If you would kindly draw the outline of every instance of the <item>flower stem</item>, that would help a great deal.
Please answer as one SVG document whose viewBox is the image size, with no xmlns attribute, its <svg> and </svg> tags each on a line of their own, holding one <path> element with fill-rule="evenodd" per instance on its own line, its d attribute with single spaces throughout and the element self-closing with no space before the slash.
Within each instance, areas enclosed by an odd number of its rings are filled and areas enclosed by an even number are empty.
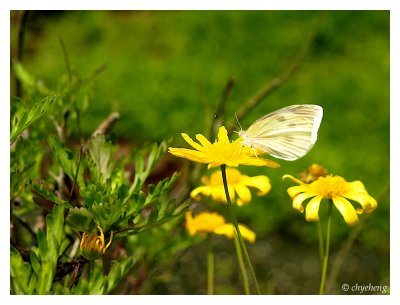
<svg viewBox="0 0 400 305">
<path fill-rule="evenodd" d="M 324 257 L 323 256 L 322 272 L 319 295 L 320 294 L 321 295 L 325 294 L 326 275 L 327 271 L 328 262 L 329 254 L 330 236 L 332 217 L 332 201 L 329 201 L 328 212 L 328 221 L 327 225 L 326 242 Z"/>
<path fill-rule="evenodd" d="M 207 239 L 208 248 L 207 255 L 207 291 L 208 295 L 213 295 L 214 293 L 214 256 L 213 249 L 212 245 L 211 234 L 208 234 Z"/>
<path fill-rule="evenodd" d="M 247 264 L 250 270 L 251 275 L 258 294 L 261 294 L 252 264 L 245 245 L 243 238 L 239 229 L 237 220 L 233 212 L 231 199 L 230 198 L 227 180 L 226 175 L 226 165 L 221 165 L 221 170 L 223 183 L 224 185 L 225 193 L 227 200 L 227 206 L 235 228 L 240 244 L 242 250 Z"/>
<path fill-rule="evenodd" d="M 324 241 L 322 229 L 321 223 L 319 220 L 317 223 L 318 238 L 319 244 L 319 252 L 321 268 L 322 268 L 323 264 L 324 254 Z"/>
<path fill-rule="evenodd" d="M 242 276 L 244 287 L 244 288 L 246 295 L 249 295 L 250 293 L 248 279 L 246 271 L 243 260 L 242 254 L 242 250 L 241 250 L 239 241 L 237 236 L 234 236 L 234 240 L 236 252 L 237 253 L 238 261 Z"/>
</svg>

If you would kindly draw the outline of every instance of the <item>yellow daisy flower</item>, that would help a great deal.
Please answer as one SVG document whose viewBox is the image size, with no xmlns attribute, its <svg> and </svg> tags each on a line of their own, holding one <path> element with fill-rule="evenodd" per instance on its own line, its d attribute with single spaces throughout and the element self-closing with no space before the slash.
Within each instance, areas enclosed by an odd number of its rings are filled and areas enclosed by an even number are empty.
<svg viewBox="0 0 400 305">
<path fill-rule="evenodd" d="M 186 212 L 185 214 L 186 224 L 186 228 L 190 235 L 194 235 L 198 233 L 211 233 L 218 227 L 225 224 L 225 219 L 220 215 L 214 212 L 204 212 L 200 214 L 193 218 L 191 212 Z"/>
<path fill-rule="evenodd" d="M 217 213 L 213 212 L 203 212 L 193 217 L 191 212 L 187 212 L 185 215 L 186 221 L 186 229 L 192 236 L 197 234 L 206 233 L 212 233 L 220 235 L 224 235 L 228 238 L 232 238 L 236 232 L 233 224 L 225 223 L 225 219 Z M 241 234 L 243 238 L 247 240 L 251 243 L 254 243 L 256 237 L 255 233 L 248 228 L 244 224 L 239 224 L 239 229 Z"/>
<path fill-rule="evenodd" d="M 224 235 L 228 238 L 233 238 L 236 234 L 235 227 L 231 224 L 224 224 L 224 225 L 217 227 L 214 231 L 215 234 Z M 251 243 L 254 243 L 256 238 L 256 233 L 251 230 L 247 227 L 241 224 L 238 225 L 241 234 L 243 238 L 247 240 Z"/>
<path fill-rule="evenodd" d="M 220 126 L 218 134 L 218 139 L 213 144 L 201 134 L 197 134 L 196 139 L 200 142 L 198 143 L 194 141 L 185 133 L 181 134 L 187 143 L 191 145 L 194 149 L 178 148 L 169 147 L 169 152 L 175 156 L 188 159 L 195 162 L 204 163 L 208 163 L 208 168 L 224 165 L 236 167 L 240 164 L 258 166 L 266 166 L 276 168 L 280 166 L 278 163 L 267 159 L 259 158 L 258 155 L 261 154 L 257 151 L 257 156 L 255 150 L 242 145 L 243 139 L 239 138 L 230 143 L 225 126 Z"/>
<path fill-rule="evenodd" d="M 283 179 L 288 178 L 300 185 L 288 188 L 288 193 L 293 201 L 293 207 L 301 212 L 304 212 L 304 208 L 302 204 L 306 199 L 313 198 L 307 203 L 305 217 L 307 221 L 318 221 L 319 217 L 318 213 L 321 200 L 324 199 L 331 199 L 336 207 L 342 215 L 347 225 L 352 226 L 359 222 L 357 214 L 360 214 L 364 212 L 369 213 L 373 211 L 377 208 L 377 203 L 375 199 L 368 194 L 362 182 L 360 181 L 347 182 L 343 177 L 330 175 L 323 177 L 322 176 L 310 184 L 306 184 L 290 175 L 285 175 Z M 355 208 L 347 199 L 358 202 L 361 207 Z"/>
<path fill-rule="evenodd" d="M 229 193 L 231 199 L 235 199 L 235 193 L 238 197 L 236 201 L 239 206 L 250 203 L 251 199 L 251 193 L 249 187 L 255 188 L 258 190 L 257 195 L 261 196 L 265 195 L 270 191 L 271 187 L 270 181 L 268 177 L 262 175 L 251 177 L 241 174 L 240 171 L 234 168 L 227 168 L 226 173 Z M 192 199 L 199 200 L 200 198 L 200 194 L 206 196 L 211 196 L 215 201 L 227 203 L 227 200 L 225 195 L 225 191 L 221 174 L 218 170 L 217 172 L 212 173 L 210 177 L 206 176 L 202 176 L 202 183 L 205 185 L 195 188 L 190 195 Z"/>
<path fill-rule="evenodd" d="M 104 234 L 102 228 L 98 226 L 98 229 L 101 235 L 97 235 L 93 233 L 83 233 L 80 244 L 80 249 L 82 254 L 86 259 L 90 260 L 94 260 L 100 258 L 106 251 L 110 245 L 113 237 L 113 233 L 111 231 L 111 236 L 109 242 L 105 246 Z"/>
</svg>

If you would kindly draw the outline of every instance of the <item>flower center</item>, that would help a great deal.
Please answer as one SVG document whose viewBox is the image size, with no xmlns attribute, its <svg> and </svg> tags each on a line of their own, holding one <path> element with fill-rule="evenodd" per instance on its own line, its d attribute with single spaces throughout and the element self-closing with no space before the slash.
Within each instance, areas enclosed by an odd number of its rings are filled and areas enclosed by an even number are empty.
<svg viewBox="0 0 400 305">
<path fill-rule="evenodd" d="M 319 194 L 320 195 L 325 197 L 326 198 L 330 199 L 335 196 L 342 196 L 346 193 L 348 192 L 348 183 L 342 177 L 338 176 L 330 176 L 332 175 L 324 177 L 319 177 L 316 181 L 311 184 L 313 188 L 315 188 Z"/>
</svg>

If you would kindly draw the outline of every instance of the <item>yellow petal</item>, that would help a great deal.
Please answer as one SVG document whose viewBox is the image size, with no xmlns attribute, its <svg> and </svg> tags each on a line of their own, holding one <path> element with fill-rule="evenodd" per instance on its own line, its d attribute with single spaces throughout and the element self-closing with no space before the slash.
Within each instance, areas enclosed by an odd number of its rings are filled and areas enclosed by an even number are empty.
<svg viewBox="0 0 400 305">
<path fill-rule="evenodd" d="M 348 200 L 342 197 L 336 196 L 335 195 L 332 199 L 335 206 L 339 211 L 342 215 L 347 225 L 352 226 L 358 223 L 358 217 L 354 207 L 351 204 Z"/>
<path fill-rule="evenodd" d="M 204 147 L 192 140 L 192 138 L 185 133 L 181 133 L 181 135 L 187 143 L 197 150 L 202 151 L 206 150 L 204 148 Z"/>
<path fill-rule="evenodd" d="M 241 184 L 235 184 L 234 188 L 239 197 L 242 202 L 243 203 L 247 203 L 251 201 L 251 193 L 248 187 L 245 186 Z"/>
<path fill-rule="evenodd" d="M 239 164 L 247 165 L 252 166 L 265 166 L 273 168 L 277 168 L 281 166 L 277 163 L 271 160 L 261 158 L 253 157 L 247 157 L 243 156 L 237 159 L 237 160 Z M 232 166 L 234 165 L 231 165 L 227 164 L 227 165 Z"/>
<path fill-rule="evenodd" d="M 283 180 L 288 179 L 289 179 L 296 183 L 300 185 L 305 185 L 305 183 L 291 175 L 287 174 L 288 175 L 284 175 L 282 178 Z"/>
<path fill-rule="evenodd" d="M 211 191 L 210 187 L 206 186 L 202 186 L 197 188 L 196 188 L 191 191 L 190 196 L 192 199 L 196 200 L 200 200 L 200 194 L 202 194 L 206 196 L 210 196 L 211 192 Z"/>
<path fill-rule="evenodd" d="M 300 193 L 302 194 L 298 194 L 293 200 L 293 202 L 292 204 L 294 209 L 296 209 L 301 212 L 303 213 L 304 212 L 304 208 L 302 205 L 303 201 L 311 197 L 314 197 L 315 195 L 316 194 L 308 193 Z"/>
<path fill-rule="evenodd" d="M 361 192 L 359 191 L 363 192 L 365 191 L 365 187 L 363 183 L 360 181 L 352 181 L 354 182 L 349 182 L 347 183 L 349 188 L 354 192 Z"/>
<path fill-rule="evenodd" d="M 236 234 L 235 228 L 234 228 L 233 224 L 224 224 L 224 225 L 217 227 L 214 231 L 215 234 L 224 235 L 228 238 L 233 238 Z M 248 228 L 245 226 L 241 224 L 238 225 L 242 237 L 251 243 L 255 243 L 254 242 L 256 238 L 256 234 Z"/>
<path fill-rule="evenodd" d="M 270 181 L 268 177 L 266 176 L 261 175 L 252 177 L 245 176 L 244 175 L 240 182 L 247 186 L 253 187 L 259 190 L 258 194 L 256 195 L 262 196 L 266 194 L 270 191 L 271 187 Z"/>
<path fill-rule="evenodd" d="M 193 235 L 197 233 L 210 233 L 214 231 L 214 229 L 224 224 L 226 220 L 222 216 L 214 212 L 203 212 L 197 215 L 193 219 L 191 212 L 187 212 L 185 215 L 186 221 L 186 228 L 190 235 Z"/>
<path fill-rule="evenodd" d="M 204 148 L 208 149 L 209 148 L 212 146 L 212 143 L 201 134 L 197 134 L 196 137 L 196 138 Z"/>
<path fill-rule="evenodd" d="M 224 186 L 217 186 L 215 187 L 210 187 L 211 189 L 211 193 L 212 197 L 215 201 L 222 202 L 227 202 Z M 233 201 L 235 198 L 235 192 L 233 187 L 232 186 L 228 186 L 228 190 L 230 198 Z"/>
<path fill-rule="evenodd" d="M 189 149 L 181 148 L 169 148 L 169 153 L 178 157 L 189 159 L 189 160 L 201 163 L 207 163 L 210 161 L 209 160 L 208 156 L 204 153 L 203 152 Z"/>
<path fill-rule="evenodd" d="M 318 215 L 320 203 L 322 199 L 322 196 L 317 196 L 312 199 L 309 202 L 306 207 L 306 213 L 305 217 L 307 221 L 318 221 L 319 219 L 319 213 Z"/>
<path fill-rule="evenodd" d="M 353 192 L 348 192 L 343 196 L 349 199 L 353 200 L 361 204 L 363 210 L 367 213 L 371 212 L 377 208 L 377 201 L 365 191 L 366 192 L 357 192 L 359 193 Z"/>
<path fill-rule="evenodd" d="M 289 187 L 287 190 L 287 191 L 289 195 L 292 199 L 298 195 L 298 194 L 307 192 L 308 193 L 312 193 L 310 192 L 309 192 L 309 188 L 304 185 L 300 185 L 298 186 Z"/>
<path fill-rule="evenodd" d="M 222 125 L 219 129 L 218 134 L 218 142 L 223 142 L 221 143 L 229 142 L 229 138 L 228 137 L 226 128 L 223 126 Z"/>
</svg>

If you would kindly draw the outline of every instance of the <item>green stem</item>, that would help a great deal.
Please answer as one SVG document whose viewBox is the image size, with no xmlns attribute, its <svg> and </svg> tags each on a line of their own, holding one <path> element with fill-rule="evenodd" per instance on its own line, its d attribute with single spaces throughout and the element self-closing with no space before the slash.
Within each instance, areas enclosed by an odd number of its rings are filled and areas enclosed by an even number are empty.
<svg viewBox="0 0 400 305">
<path fill-rule="evenodd" d="M 213 295 L 214 293 L 214 255 L 213 251 L 211 238 L 211 234 L 208 234 L 207 239 L 208 248 L 207 257 L 207 291 L 208 295 Z"/>
<path fill-rule="evenodd" d="M 240 244 L 242 250 L 247 264 L 250 270 L 251 275 L 258 294 L 261 294 L 252 264 L 245 245 L 243 238 L 239 229 L 237 220 L 233 212 L 232 205 L 233 207 L 232 201 L 231 203 L 229 192 L 227 180 L 226 175 L 226 165 L 221 165 L 221 170 L 225 193 L 227 200 L 227 206 L 235 228 Z"/>
<path fill-rule="evenodd" d="M 244 288 L 246 295 L 249 295 L 250 293 L 249 285 L 248 280 L 247 274 L 245 268 L 242 255 L 242 250 L 241 250 L 239 241 L 237 236 L 234 236 L 234 240 L 236 252 L 237 253 L 238 261 L 243 280 Z"/>
<path fill-rule="evenodd" d="M 317 223 L 318 238 L 319 244 L 319 251 L 320 261 L 321 269 L 323 265 L 324 253 L 324 241 L 322 229 L 321 223 L 319 220 Z"/>
<path fill-rule="evenodd" d="M 329 254 L 330 236 L 332 217 L 332 201 L 329 202 L 328 213 L 328 221 L 327 225 L 326 242 L 325 251 L 323 259 L 322 272 L 319 295 L 320 294 L 321 295 L 325 294 L 325 289 L 326 277 L 328 262 Z"/>
</svg>

